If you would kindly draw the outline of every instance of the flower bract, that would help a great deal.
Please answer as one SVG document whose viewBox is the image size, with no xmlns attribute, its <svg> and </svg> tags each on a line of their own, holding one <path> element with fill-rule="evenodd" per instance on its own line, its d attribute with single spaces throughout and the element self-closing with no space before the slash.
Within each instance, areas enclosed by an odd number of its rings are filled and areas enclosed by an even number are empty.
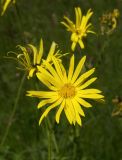
<svg viewBox="0 0 122 160">
<path fill-rule="evenodd" d="M 103 14 L 100 18 L 100 25 L 101 33 L 102 35 L 107 34 L 108 35 L 112 34 L 114 30 L 115 30 L 117 26 L 118 18 L 120 15 L 120 13 L 118 9 L 114 9 L 112 12 L 108 12 Z"/>
</svg>

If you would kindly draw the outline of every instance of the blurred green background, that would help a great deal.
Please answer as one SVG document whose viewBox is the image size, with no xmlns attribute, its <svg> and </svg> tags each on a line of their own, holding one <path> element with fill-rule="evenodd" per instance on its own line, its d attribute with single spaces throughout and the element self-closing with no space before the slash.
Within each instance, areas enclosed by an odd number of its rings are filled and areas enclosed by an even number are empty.
<svg viewBox="0 0 122 160">
<path fill-rule="evenodd" d="M 49 141 L 51 141 L 52 156 L 52 160 L 122 160 L 122 118 L 118 116 L 114 117 L 111 116 L 113 110 L 116 106 L 112 103 L 112 99 L 116 96 L 122 96 L 122 22 L 121 18 L 122 12 L 122 0 L 62 0 L 17 0 L 16 6 L 11 5 L 7 10 L 4 16 L 0 17 L 0 95 L 0 160 L 48 160 L 48 155 Z M 23 78 L 24 73 L 16 69 L 17 64 L 13 61 L 2 57 L 6 56 L 8 51 L 17 51 L 16 46 L 17 44 L 25 45 L 28 43 L 38 46 L 41 36 L 44 40 L 45 56 L 48 51 L 52 41 L 57 42 L 64 53 L 70 51 L 70 35 L 60 23 L 62 20 L 64 15 L 71 17 L 71 19 L 75 18 L 74 13 L 74 7 L 80 6 L 84 14 L 90 7 L 94 13 L 91 20 L 95 30 L 98 34 L 100 32 L 99 17 L 106 11 L 111 11 L 115 8 L 118 8 L 120 12 L 117 28 L 109 37 L 98 35 L 88 35 L 88 36 L 85 42 L 87 44 L 85 49 L 81 52 L 78 46 L 75 54 L 77 54 L 77 62 L 85 53 L 87 56 L 87 69 L 94 65 L 96 68 L 96 73 L 98 80 L 94 85 L 103 91 L 106 98 L 106 104 L 100 104 L 92 101 L 93 108 L 85 109 L 86 117 L 82 118 L 83 122 L 83 127 L 76 126 L 70 126 L 64 115 L 61 116 L 61 120 L 58 126 L 54 121 L 54 117 L 55 111 L 52 111 L 49 115 L 51 125 L 51 140 L 47 131 L 47 123 L 45 119 L 39 127 L 38 121 L 42 111 L 38 111 L 36 107 L 39 100 L 35 98 L 26 97 L 25 94 L 27 90 L 36 89 L 36 85 L 33 80 L 29 80 L 25 79 L 21 88 L 21 83 Z M 54 141 L 56 138 L 58 148 L 56 148 Z M 64 64 L 68 62 L 67 58 L 64 58 Z M 20 88 L 20 95 L 18 93 Z M 53 134 L 55 134 L 55 139 L 54 138 Z M 17 104 L 15 109 L 15 103 Z"/>
</svg>

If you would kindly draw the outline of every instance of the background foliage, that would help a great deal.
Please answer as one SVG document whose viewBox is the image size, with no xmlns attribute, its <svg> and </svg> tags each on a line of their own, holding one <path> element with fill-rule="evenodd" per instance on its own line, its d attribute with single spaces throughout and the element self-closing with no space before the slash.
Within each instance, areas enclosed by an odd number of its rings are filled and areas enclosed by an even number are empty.
<svg viewBox="0 0 122 160">
<path fill-rule="evenodd" d="M 94 12 L 92 18 L 92 22 L 94 26 L 94 30 L 98 33 L 100 32 L 99 18 L 106 10 L 111 11 L 115 8 L 120 9 L 120 15 L 118 25 L 116 31 L 108 37 L 107 36 L 93 35 L 89 35 L 86 41 L 87 47 L 81 52 L 77 49 L 77 60 L 86 53 L 87 55 L 87 67 L 96 66 L 96 74 L 98 77 L 98 81 L 95 85 L 103 91 L 106 98 L 106 104 L 101 104 L 94 102 L 93 108 L 85 110 L 86 116 L 83 120 L 83 127 L 81 128 L 78 126 L 74 127 L 69 125 L 64 115 L 62 116 L 60 125 L 57 125 L 54 121 L 54 111 L 49 116 L 52 125 L 51 130 L 52 134 L 51 138 L 52 156 L 52 160 L 122 160 L 122 119 L 119 117 L 112 117 L 111 115 L 112 111 L 115 106 L 112 104 L 112 100 L 116 95 L 121 96 L 122 94 L 122 53 L 122 30 L 121 32 L 122 24 L 121 18 L 122 12 L 122 0 L 69 0 L 71 1 L 63 0 L 18 0 L 16 6 L 10 6 L 3 17 L 0 17 L 0 86 L 0 160 L 46 160 L 48 154 L 49 136 L 47 130 L 47 123 L 45 119 L 40 127 L 38 125 L 38 121 L 42 111 L 36 109 L 36 104 L 38 103 L 38 99 L 29 98 L 25 96 L 26 90 L 35 89 L 36 85 L 33 80 L 25 80 L 21 90 L 15 112 L 13 109 L 17 100 L 18 92 L 23 74 L 23 72 L 17 70 L 16 65 L 13 61 L 3 58 L 10 50 L 16 51 L 18 50 L 14 47 L 19 44 L 24 45 L 31 43 L 38 46 L 40 38 L 41 36 L 44 40 L 45 52 L 45 56 L 52 41 L 56 41 L 64 52 L 70 51 L 69 35 L 60 23 L 64 14 L 73 17 L 74 15 L 74 7 L 79 5 L 85 14 L 90 7 Z M 58 149 L 55 147 L 53 134 L 54 132 L 58 145 Z M 5 139 L 6 128 L 9 124 L 11 126 Z M 64 57 L 64 61 L 67 65 L 68 60 Z M 12 119 L 11 117 L 11 113 L 14 113 Z"/>
</svg>

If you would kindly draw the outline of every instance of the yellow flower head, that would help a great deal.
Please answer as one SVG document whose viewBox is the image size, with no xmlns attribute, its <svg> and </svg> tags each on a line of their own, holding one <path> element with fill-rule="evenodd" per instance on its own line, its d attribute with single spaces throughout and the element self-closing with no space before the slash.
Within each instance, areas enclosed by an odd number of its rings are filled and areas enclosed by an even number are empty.
<svg viewBox="0 0 122 160">
<path fill-rule="evenodd" d="M 3 0 L 2 9 L 1 17 L 3 15 L 4 15 L 5 12 L 8 7 L 11 3 L 15 4 L 16 0 Z"/>
<path fill-rule="evenodd" d="M 27 96 L 37 97 L 42 99 L 38 105 L 38 109 L 46 105 L 49 105 L 46 109 L 42 115 L 40 119 L 39 124 L 41 123 L 44 117 L 46 117 L 49 112 L 53 109 L 57 107 L 57 111 L 56 116 L 55 118 L 57 123 L 59 123 L 61 113 L 64 110 L 66 116 L 70 124 L 74 124 L 74 126 L 77 122 L 81 127 L 82 123 L 81 120 L 81 116 L 85 116 L 82 106 L 88 108 L 93 106 L 88 102 L 84 99 L 103 100 L 104 96 L 102 94 L 101 96 L 101 91 L 97 89 L 91 88 L 86 89 L 89 85 L 93 83 L 97 78 L 95 77 L 88 80 L 87 80 L 89 76 L 90 76 L 94 73 L 95 69 L 95 68 L 91 69 L 85 73 L 81 74 L 81 71 L 84 65 L 86 58 L 85 56 L 81 59 L 77 66 L 75 70 L 74 69 L 74 55 L 73 55 L 70 60 L 69 70 L 67 74 L 65 69 L 61 62 L 60 64 L 54 56 L 53 61 L 54 66 L 51 66 L 48 62 L 47 65 L 47 70 L 46 70 L 40 66 L 38 68 L 39 73 L 36 73 L 36 74 L 38 78 L 42 83 L 48 87 L 49 91 L 27 91 Z"/>
<path fill-rule="evenodd" d="M 55 52 L 57 44 L 54 42 L 53 41 L 51 46 L 47 57 L 46 60 L 42 59 L 43 53 L 43 40 L 41 39 L 39 48 L 37 51 L 37 49 L 34 45 L 30 44 L 29 43 L 27 48 L 26 48 L 20 45 L 17 46 L 21 49 L 22 53 L 18 54 L 15 53 L 17 57 L 18 58 L 15 58 L 22 67 L 23 68 L 19 68 L 19 69 L 26 70 L 28 73 L 28 78 L 33 77 L 33 74 L 39 69 L 36 67 L 41 65 L 42 67 L 46 67 L 46 65 L 45 65 L 47 62 L 52 64 L 52 57 L 55 57 L 59 60 L 57 61 L 61 61 L 60 58 L 61 57 L 63 56 L 61 55 L 59 50 Z"/>
<path fill-rule="evenodd" d="M 92 9 L 89 9 L 86 15 L 82 15 L 81 10 L 78 6 L 77 8 L 75 8 L 76 21 L 75 25 L 68 17 L 64 16 L 64 18 L 66 22 L 61 22 L 67 29 L 70 32 L 72 32 L 71 39 L 72 43 L 71 47 L 72 51 L 74 51 L 77 43 L 79 43 L 80 47 L 83 48 L 84 48 L 83 38 L 87 36 L 87 33 L 95 33 L 90 29 L 92 25 L 93 24 L 89 23 L 88 22 L 91 17 L 93 13 L 91 10 Z"/>
<path fill-rule="evenodd" d="M 101 34 L 105 35 L 104 34 L 110 35 L 111 34 L 112 34 L 115 29 L 116 29 L 117 25 L 117 18 L 118 18 L 120 14 L 118 9 L 114 9 L 112 12 L 104 13 L 100 18 L 100 22 Z"/>
</svg>

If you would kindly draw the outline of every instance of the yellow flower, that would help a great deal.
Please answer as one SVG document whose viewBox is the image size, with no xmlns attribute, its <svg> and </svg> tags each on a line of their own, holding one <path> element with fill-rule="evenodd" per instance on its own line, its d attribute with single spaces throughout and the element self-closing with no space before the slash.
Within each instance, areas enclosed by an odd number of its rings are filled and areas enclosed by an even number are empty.
<svg viewBox="0 0 122 160">
<path fill-rule="evenodd" d="M 91 10 L 92 9 L 89 9 L 86 15 L 82 15 L 81 10 L 78 6 L 76 9 L 75 7 L 76 23 L 75 25 L 68 17 L 64 16 L 64 20 L 65 18 L 66 22 L 61 22 L 67 29 L 67 31 L 72 32 L 71 39 L 72 43 L 71 48 L 74 52 L 77 43 L 79 43 L 80 47 L 83 48 L 84 48 L 83 38 L 87 36 L 87 33 L 96 33 L 94 32 L 89 28 L 93 25 L 90 23 L 88 23 L 89 20 L 93 13 Z"/>
<path fill-rule="evenodd" d="M 86 79 L 95 72 L 95 68 L 93 68 L 86 72 L 82 74 L 81 75 L 81 71 L 84 65 L 86 58 L 85 56 L 81 59 L 77 66 L 75 70 L 74 69 L 74 55 L 73 55 L 70 60 L 69 70 L 67 75 L 66 71 L 62 63 L 59 63 L 55 57 L 53 58 L 53 62 L 54 66 L 51 66 L 48 62 L 47 65 L 47 70 L 46 70 L 40 66 L 38 68 L 39 72 L 37 73 L 36 74 L 38 78 L 42 83 L 48 87 L 49 91 L 27 91 L 27 96 L 37 97 L 42 99 L 38 105 L 38 109 L 48 104 L 49 105 L 44 112 L 41 117 L 39 121 L 39 125 L 41 123 L 44 117 L 46 117 L 49 112 L 53 109 L 57 107 L 57 111 L 56 116 L 55 118 L 57 123 L 59 123 L 61 113 L 64 110 L 66 116 L 70 124 L 74 124 L 74 126 L 77 122 L 81 127 L 82 123 L 81 120 L 81 116 L 85 116 L 82 106 L 88 108 L 93 106 L 88 102 L 84 99 L 103 100 L 104 96 L 102 94 L 101 96 L 101 91 L 97 89 L 91 88 L 86 89 L 89 85 L 93 83 L 97 78 L 96 77 L 92 78 L 89 80 Z"/>
<path fill-rule="evenodd" d="M 2 9 L 1 17 L 3 15 L 10 4 L 11 3 L 15 4 L 16 0 L 3 0 Z"/>
<path fill-rule="evenodd" d="M 34 45 L 30 44 L 28 44 L 28 48 L 26 48 L 20 45 L 17 46 L 21 49 L 22 53 L 18 54 L 15 53 L 17 57 L 18 58 L 15 58 L 22 67 L 23 68 L 18 68 L 24 70 L 28 72 L 28 78 L 33 77 L 33 74 L 38 71 L 37 66 L 41 65 L 42 67 L 46 67 L 46 65 L 45 65 L 47 62 L 52 64 L 52 57 L 55 57 L 59 60 L 57 61 L 61 61 L 60 58 L 60 57 L 64 56 L 62 55 L 61 55 L 59 50 L 55 52 L 57 44 L 54 42 L 53 41 L 51 46 L 47 57 L 46 60 L 42 59 L 43 53 L 43 41 L 41 38 L 39 49 L 38 51 L 37 49 Z"/>
</svg>

